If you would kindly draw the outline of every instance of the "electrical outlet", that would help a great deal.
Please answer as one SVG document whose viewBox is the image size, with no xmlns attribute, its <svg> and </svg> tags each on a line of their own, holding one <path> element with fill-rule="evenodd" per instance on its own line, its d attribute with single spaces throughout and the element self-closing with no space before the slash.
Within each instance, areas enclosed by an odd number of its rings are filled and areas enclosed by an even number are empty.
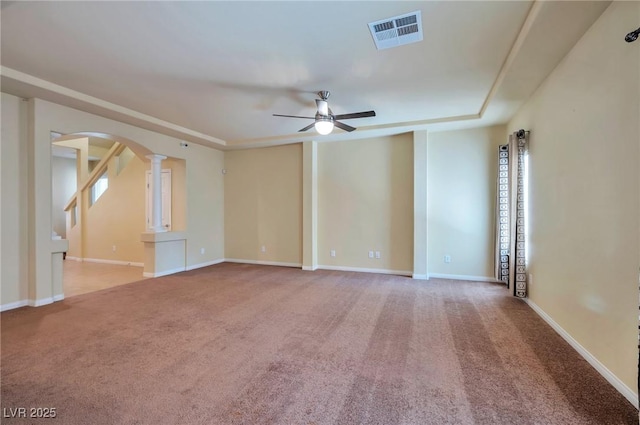
<svg viewBox="0 0 640 425">
<path fill-rule="evenodd" d="M 445 255 L 444 258 L 444 262 L 447 263 L 451 263 L 451 256 L 449 255 Z"/>
<path fill-rule="evenodd" d="M 336 257 L 336 251 L 332 249 L 331 251 L 330 249 L 330 256 L 332 257 Z"/>
<path fill-rule="evenodd" d="M 116 252 L 116 245 L 113 245 L 112 247 L 112 251 L 115 252 Z"/>
<path fill-rule="evenodd" d="M 368 258 L 373 259 L 374 257 L 374 251 L 369 251 L 368 254 Z"/>
<path fill-rule="evenodd" d="M 200 251 L 200 253 L 201 255 L 205 254 L 205 248 L 201 248 Z"/>
<path fill-rule="evenodd" d="M 261 247 L 261 252 L 264 253 L 266 252 L 266 247 L 267 246 L 263 245 Z"/>
<path fill-rule="evenodd" d="M 381 257 L 380 251 L 375 251 L 375 257 L 376 259 L 380 259 Z"/>
</svg>

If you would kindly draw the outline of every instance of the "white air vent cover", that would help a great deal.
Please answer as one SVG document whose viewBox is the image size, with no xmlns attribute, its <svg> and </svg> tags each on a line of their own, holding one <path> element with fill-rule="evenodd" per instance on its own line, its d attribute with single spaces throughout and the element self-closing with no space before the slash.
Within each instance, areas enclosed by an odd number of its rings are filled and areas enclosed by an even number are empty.
<svg viewBox="0 0 640 425">
<path fill-rule="evenodd" d="M 399 46 L 416 42 L 423 40 L 423 36 L 421 18 L 421 11 L 416 11 L 410 13 L 378 21 L 374 22 L 368 24 L 375 43 L 378 50 Z"/>
</svg>

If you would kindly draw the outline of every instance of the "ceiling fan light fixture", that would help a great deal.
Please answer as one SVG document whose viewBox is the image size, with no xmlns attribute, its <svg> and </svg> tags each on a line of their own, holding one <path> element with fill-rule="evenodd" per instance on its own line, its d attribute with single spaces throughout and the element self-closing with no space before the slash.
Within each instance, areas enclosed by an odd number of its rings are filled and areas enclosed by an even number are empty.
<svg viewBox="0 0 640 425">
<path fill-rule="evenodd" d="M 335 127 L 347 132 L 351 132 L 357 129 L 344 123 L 340 120 L 371 117 L 375 117 L 376 114 L 374 110 L 334 115 L 328 105 L 327 100 L 329 93 L 328 91 L 321 91 L 317 93 L 320 99 L 316 99 L 317 112 L 314 117 L 292 115 L 272 114 L 275 116 L 282 117 L 308 119 L 313 119 L 314 122 L 297 131 L 304 132 L 314 128 L 319 135 L 327 135 L 331 133 Z"/>
<path fill-rule="evenodd" d="M 326 135 L 330 134 L 333 130 L 334 126 L 334 123 L 330 120 L 317 120 L 314 125 L 315 128 L 317 132 L 321 135 Z"/>
</svg>

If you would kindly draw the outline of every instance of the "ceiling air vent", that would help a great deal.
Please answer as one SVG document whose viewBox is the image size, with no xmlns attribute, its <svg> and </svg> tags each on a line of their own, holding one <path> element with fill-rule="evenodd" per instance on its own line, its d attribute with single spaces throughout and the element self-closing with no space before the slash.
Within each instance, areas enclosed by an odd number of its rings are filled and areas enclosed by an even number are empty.
<svg viewBox="0 0 640 425">
<path fill-rule="evenodd" d="M 374 22 L 368 24 L 375 43 L 378 50 L 399 46 L 416 42 L 423 40 L 423 36 L 421 18 L 421 12 L 417 11 L 406 14 Z"/>
</svg>

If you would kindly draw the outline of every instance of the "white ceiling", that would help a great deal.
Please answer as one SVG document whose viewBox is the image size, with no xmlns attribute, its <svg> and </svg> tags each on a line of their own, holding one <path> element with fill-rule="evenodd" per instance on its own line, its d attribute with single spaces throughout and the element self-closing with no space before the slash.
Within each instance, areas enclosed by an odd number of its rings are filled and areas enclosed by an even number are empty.
<svg viewBox="0 0 640 425">
<path fill-rule="evenodd" d="M 225 148 L 257 146 L 323 138 L 330 140 L 398 133 L 423 128 L 437 130 L 505 123 L 598 17 L 610 2 L 456 1 L 410 1 L 181 2 L 2 2 L 1 20 L 2 91 L 25 97 L 39 97 L 205 145 Z M 314 116 L 316 91 L 331 90 L 330 107 L 337 114 L 375 109 L 377 117 L 346 121 L 359 129 L 347 134 L 338 129 L 330 136 L 319 136 L 313 131 L 296 133 L 312 121 L 272 117 L 273 113 Z M 424 41 L 381 51 L 376 50 L 367 23 L 421 9 Z"/>
</svg>

